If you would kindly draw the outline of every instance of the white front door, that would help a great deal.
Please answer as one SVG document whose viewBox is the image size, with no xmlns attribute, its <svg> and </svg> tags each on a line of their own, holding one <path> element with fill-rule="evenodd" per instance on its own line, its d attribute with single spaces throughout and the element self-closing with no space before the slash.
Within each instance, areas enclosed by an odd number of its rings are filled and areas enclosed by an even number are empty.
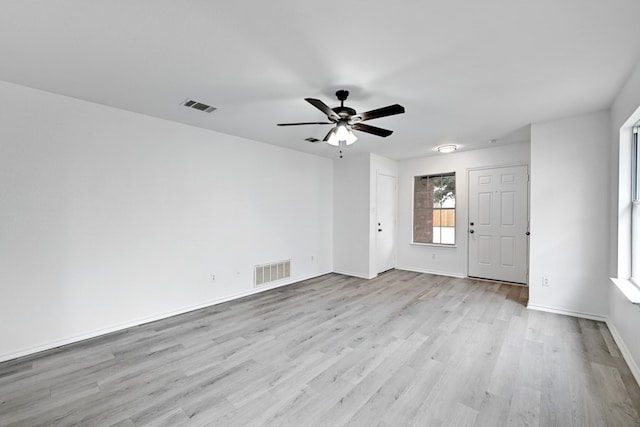
<svg viewBox="0 0 640 427">
<path fill-rule="evenodd" d="M 376 201 L 376 238 L 377 272 L 379 273 L 391 269 L 395 267 L 395 235 L 396 223 L 395 214 L 396 210 L 395 206 L 396 194 L 396 177 L 382 174 L 377 174 L 376 191 L 377 196 Z"/>
<path fill-rule="evenodd" d="M 528 267 L 528 174 L 527 165 L 522 166 L 504 167 L 469 171 L 468 262 L 468 276 L 526 284 Z"/>
</svg>

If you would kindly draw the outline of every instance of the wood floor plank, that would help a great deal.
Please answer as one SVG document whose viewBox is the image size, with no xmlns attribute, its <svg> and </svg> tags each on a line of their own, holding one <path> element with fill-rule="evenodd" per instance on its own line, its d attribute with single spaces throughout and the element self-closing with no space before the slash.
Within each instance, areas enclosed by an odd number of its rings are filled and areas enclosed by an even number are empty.
<svg viewBox="0 0 640 427">
<path fill-rule="evenodd" d="M 543 368 L 542 372 L 540 424 L 544 426 L 549 425 L 567 426 L 572 425 L 570 385 L 573 375 L 565 349 L 562 344 L 562 340 L 559 335 L 561 331 L 557 330 L 558 336 L 548 335 L 548 330 L 544 337 Z"/>
<path fill-rule="evenodd" d="M 612 425 L 629 425 L 640 424 L 638 421 L 638 411 L 631 401 L 617 369 L 594 362 L 592 364 L 595 382 L 599 386 L 598 389 L 601 400 L 605 410 L 606 419 Z"/>
<path fill-rule="evenodd" d="M 352 426 L 368 425 L 375 426 L 382 420 L 387 413 L 387 409 L 403 395 L 416 376 L 416 371 L 405 364 L 393 375 L 370 397 L 368 401 L 359 408 L 358 411 L 346 424 Z"/>
<path fill-rule="evenodd" d="M 605 324 L 526 309 L 527 287 L 393 270 L 368 281 L 332 273 L 295 284 L 0 364 L 0 425 L 5 426 L 307 426 L 402 426 L 411 425 L 448 426 L 541 426 L 640 425 L 640 390 Z"/>
<path fill-rule="evenodd" d="M 521 353 L 516 381 L 518 385 L 526 386 L 536 390 L 541 390 L 544 377 L 543 365 L 544 361 L 544 344 L 539 342 L 531 341 L 525 339 L 523 345 Z"/>
<path fill-rule="evenodd" d="M 478 427 L 489 426 L 509 426 L 508 421 L 510 405 L 510 399 L 509 399 L 486 392 L 480 408 L 479 408 L 474 425 Z M 556 424 L 548 424 L 550 426 Z"/>
<path fill-rule="evenodd" d="M 458 403 L 454 410 L 444 422 L 442 427 L 472 427 L 475 423 L 478 411 Z"/>
<path fill-rule="evenodd" d="M 445 372 L 445 364 L 429 358 L 420 366 L 411 368 L 415 374 L 412 380 L 407 385 L 405 389 L 391 405 L 386 408 L 383 420 L 390 425 L 412 425 L 414 421 L 418 418 L 419 412 L 424 402 L 432 392 L 434 388 L 440 381 Z"/>
<path fill-rule="evenodd" d="M 572 376 L 570 385 L 572 425 L 580 426 L 605 425 L 604 406 L 605 402 L 600 397 L 595 384 L 595 378 L 588 374 L 581 373 L 577 373 Z"/>
<path fill-rule="evenodd" d="M 490 381 L 487 390 L 492 393 L 498 395 L 508 398 L 513 395 L 517 383 L 517 379 L 520 374 L 520 363 L 522 348 L 507 344 L 502 346 L 494 368 L 491 374 Z"/>
<path fill-rule="evenodd" d="M 524 386 L 517 386 L 512 394 L 507 423 L 507 425 L 515 427 L 525 426 L 528 427 L 536 427 L 540 425 L 540 405 L 541 395 L 540 391 Z M 598 425 L 596 424 L 580 424 L 583 425 Z"/>
</svg>

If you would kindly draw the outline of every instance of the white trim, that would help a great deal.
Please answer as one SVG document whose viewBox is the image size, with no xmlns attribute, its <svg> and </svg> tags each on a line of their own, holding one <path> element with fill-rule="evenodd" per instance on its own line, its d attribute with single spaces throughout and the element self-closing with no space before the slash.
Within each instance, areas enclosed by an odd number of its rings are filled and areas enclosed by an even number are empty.
<svg viewBox="0 0 640 427">
<path fill-rule="evenodd" d="M 527 162 L 515 162 L 517 163 L 497 164 L 498 165 L 481 166 L 466 168 L 467 173 L 467 177 L 469 171 L 474 171 L 492 169 L 506 168 L 513 167 L 523 166 L 527 166 L 527 170 L 529 173 L 529 163 Z"/>
<path fill-rule="evenodd" d="M 10 353 L 0 354 L 0 362 L 2 362 L 48 350 L 63 346 L 98 337 L 144 324 L 205 308 L 233 300 L 281 287 L 289 285 L 331 273 L 331 270 L 327 272 L 296 278 L 284 283 L 280 283 L 269 286 L 263 286 L 216 299 L 208 301 L 204 303 L 167 312 L 118 324 L 107 328 L 96 330 L 83 334 L 69 338 L 54 341 L 44 344 L 15 351 Z"/>
<path fill-rule="evenodd" d="M 466 276 L 467 279 L 485 282 L 495 283 L 509 285 L 524 287 L 528 287 L 528 284 L 524 283 L 512 282 L 494 279 L 490 279 L 478 277 L 470 276 Z"/>
<path fill-rule="evenodd" d="M 450 244 L 430 243 L 409 242 L 410 245 L 421 246 L 431 247 L 452 248 L 457 248 L 457 244 Z"/>
<path fill-rule="evenodd" d="M 605 322 L 608 320 L 606 316 L 590 313 L 557 308 L 545 306 L 530 304 L 527 305 L 527 309 L 552 313 L 557 314 L 565 315 L 573 317 L 582 318 L 592 320 Z"/>
<path fill-rule="evenodd" d="M 634 283 L 629 280 L 613 278 L 609 278 L 632 304 L 640 304 L 640 290 Z"/>
<path fill-rule="evenodd" d="M 607 319 L 606 323 L 616 344 L 620 350 L 623 357 L 629 368 L 637 383 L 640 385 L 640 369 L 637 364 L 632 355 L 621 336 L 615 327 L 613 323 L 608 320 Z"/>
<path fill-rule="evenodd" d="M 344 270 L 333 270 L 333 273 L 345 275 L 369 280 L 375 278 L 379 274 L 370 275 L 362 274 L 348 271 Z"/>
<path fill-rule="evenodd" d="M 401 270 L 428 274 L 444 276 L 458 278 L 466 278 L 463 274 L 454 273 L 441 271 L 431 270 L 422 269 L 418 268 L 403 266 L 396 266 L 396 270 Z"/>
</svg>

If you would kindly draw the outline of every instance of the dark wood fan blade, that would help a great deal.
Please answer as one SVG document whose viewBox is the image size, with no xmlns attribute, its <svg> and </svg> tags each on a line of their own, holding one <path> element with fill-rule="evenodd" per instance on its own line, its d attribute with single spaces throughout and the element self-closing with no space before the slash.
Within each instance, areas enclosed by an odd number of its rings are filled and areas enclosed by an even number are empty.
<svg viewBox="0 0 640 427">
<path fill-rule="evenodd" d="M 362 121 L 399 114 L 405 113 L 404 107 L 398 104 L 394 104 L 389 106 L 373 110 L 360 114 Z"/>
<path fill-rule="evenodd" d="M 387 137 L 393 133 L 393 131 L 361 123 L 357 123 L 352 126 L 352 129 L 372 134 L 383 137 Z"/>
<path fill-rule="evenodd" d="M 332 133 L 334 132 L 335 128 L 332 128 L 327 134 L 323 140 L 324 142 L 328 141 Z"/>
<path fill-rule="evenodd" d="M 306 125 L 327 124 L 335 124 L 332 122 L 300 122 L 298 123 L 280 123 L 276 125 L 279 126 L 287 126 Z"/>
<path fill-rule="evenodd" d="M 331 120 L 339 120 L 340 118 L 333 110 L 320 100 L 312 98 L 305 98 L 306 101 L 317 108 L 321 111 Z"/>
</svg>

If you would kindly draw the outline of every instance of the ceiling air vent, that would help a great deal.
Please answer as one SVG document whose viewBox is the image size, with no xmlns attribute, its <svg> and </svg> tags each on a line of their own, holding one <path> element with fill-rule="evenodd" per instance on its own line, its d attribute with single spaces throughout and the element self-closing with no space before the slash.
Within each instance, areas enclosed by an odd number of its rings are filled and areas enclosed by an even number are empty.
<svg viewBox="0 0 640 427">
<path fill-rule="evenodd" d="M 198 110 L 208 113 L 210 113 L 216 110 L 216 107 L 211 106 L 191 99 L 188 99 L 181 104 L 184 105 L 184 106 Z"/>
</svg>

